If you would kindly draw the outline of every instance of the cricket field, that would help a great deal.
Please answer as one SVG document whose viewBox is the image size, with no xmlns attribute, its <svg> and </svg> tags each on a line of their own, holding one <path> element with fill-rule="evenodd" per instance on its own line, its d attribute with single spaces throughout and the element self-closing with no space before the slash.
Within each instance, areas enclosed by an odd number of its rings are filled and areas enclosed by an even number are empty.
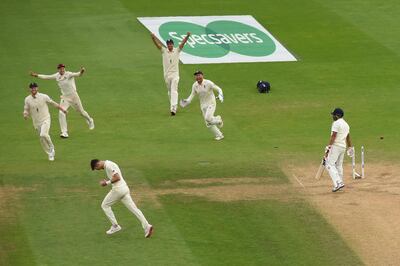
<svg viewBox="0 0 400 266">
<path fill-rule="evenodd" d="M 399 158 L 400 146 L 400 88 L 400 23 L 398 17 L 400 7 L 396 1 L 361 0 L 339 1 L 315 0 L 278 1 L 260 0 L 147 1 L 139 0 L 99 1 L 1 0 L 0 5 L 0 137 L 0 265 L 320 265 L 396 265 L 400 260 L 398 249 L 400 242 L 399 208 L 400 204 Z M 178 110 L 177 116 L 171 117 L 162 71 L 161 55 L 151 41 L 150 32 L 138 21 L 137 17 L 208 16 L 212 15 L 252 15 L 297 58 L 297 62 L 287 62 L 180 65 L 179 99 L 189 96 L 195 70 L 200 69 L 224 91 L 225 101 L 217 104 L 217 112 L 224 120 L 224 141 L 215 141 L 203 122 L 197 98 L 188 108 Z M 49 163 L 30 120 L 23 121 L 23 99 L 29 94 L 28 85 L 35 80 L 40 90 L 59 102 L 60 91 L 54 81 L 38 80 L 29 76 L 29 70 L 52 75 L 60 62 L 66 64 L 68 70 L 76 71 L 83 65 L 88 72 L 76 79 L 78 91 L 85 108 L 95 119 L 96 129 L 90 132 L 83 118 L 71 108 L 68 115 L 70 139 L 59 139 L 58 111 L 51 106 L 52 125 L 50 133 L 56 148 L 56 160 Z M 313 179 L 325 147 L 328 142 L 332 120 L 330 113 L 336 106 L 344 109 L 358 158 L 361 145 L 366 147 L 366 179 L 351 180 L 350 157 L 345 159 L 345 191 L 336 194 L 331 192 L 331 181 L 326 172 L 320 182 Z M 113 160 L 120 166 L 125 179 L 131 188 L 133 198 L 155 229 L 153 237 L 146 240 L 137 219 L 119 202 L 113 209 L 123 230 L 111 236 L 104 234 L 110 225 L 100 206 L 109 188 L 100 187 L 98 181 L 104 177 L 104 172 L 91 171 L 89 161 L 94 158 Z M 268 80 L 272 86 L 271 94 L 259 94 L 256 89 L 257 80 Z"/>
</svg>

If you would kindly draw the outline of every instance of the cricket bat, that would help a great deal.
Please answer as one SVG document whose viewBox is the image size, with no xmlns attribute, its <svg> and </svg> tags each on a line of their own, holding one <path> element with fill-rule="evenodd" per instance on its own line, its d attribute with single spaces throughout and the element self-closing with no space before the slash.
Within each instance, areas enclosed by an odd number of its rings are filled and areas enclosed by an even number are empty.
<svg viewBox="0 0 400 266">
<path fill-rule="evenodd" d="M 322 176 L 325 169 L 325 158 L 323 158 L 316 174 L 315 179 L 319 180 Z"/>
</svg>

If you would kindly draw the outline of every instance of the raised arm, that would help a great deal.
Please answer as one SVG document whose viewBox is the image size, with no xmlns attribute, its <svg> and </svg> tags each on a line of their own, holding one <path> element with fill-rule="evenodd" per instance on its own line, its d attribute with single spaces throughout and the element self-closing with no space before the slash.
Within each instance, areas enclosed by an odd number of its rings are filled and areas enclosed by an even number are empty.
<svg viewBox="0 0 400 266">
<path fill-rule="evenodd" d="M 47 75 L 39 74 L 35 72 L 32 72 L 31 70 L 30 74 L 31 76 L 36 77 L 42 79 L 48 80 L 52 79 L 56 79 L 57 73 L 51 75 Z"/>
<path fill-rule="evenodd" d="M 179 46 L 179 48 L 181 51 L 184 47 L 184 46 L 186 43 L 191 34 L 190 31 L 189 33 L 188 31 L 186 36 L 182 41 Z"/>
<path fill-rule="evenodd" d="M 80 69 L 80 71 L 76 72 L 71 72 L 70 77 L 78 77 L 82 76 L 85 71 L 87 70 L 82 66 Z"/>
<path fill-rule="evenodd" d="M 162 45 L 161 43 L 155 35 L 156 34 L 152 33 L 151 36 L 153 42 L 156 47 L 160 50 L 161 50 L 163 46 Z"/>
</svg>

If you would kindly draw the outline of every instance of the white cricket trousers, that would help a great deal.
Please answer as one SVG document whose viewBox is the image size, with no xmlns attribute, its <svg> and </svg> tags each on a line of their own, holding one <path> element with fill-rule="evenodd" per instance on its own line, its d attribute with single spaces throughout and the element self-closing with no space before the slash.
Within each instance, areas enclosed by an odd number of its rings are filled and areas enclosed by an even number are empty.
<svg viewBox="0 0 400 266">
<path fill-rule="evenodd" d="M 149 226 L 148 222 L 141 211 L 137 207 L 131 197 L 129 187 L 125 185 L 120 187 L 113 187 L 106 196 L 102 202 L 101 206 L 112 225 L 118 225 L 118 223 L 113 212 L 111 208 L 112 205 L 119 201 L 121 201 L 128 209 L 130 211 L 139 219 L 144 230 Z"/>
<path fill-rule="evenodd" d="M 54 146 L 50 137 L 49 132 L 51 121 L 50 119 L 46 119 L 44 122 L 35 128 L 36 129 L 38 133 L 40 138 L 40 142 L 43 149 L 48 155 L 51 153 L 54 148 Z"/>
<path fill-rule="evenodd" d="M 61 98 L 60 105 L 64 110 L 68 110 L 70 106 L 84 117 L 87 123 L 89 124 L 90 120 L 92 119 L 89 115 L 84 109 L 81 102 L 79 95 L 76 93 L 72 93 L 74 94 L 66 95 L 62 95 Z M 61 111 L 59 111 L 59 121 L 60 125 L 61 133 L 66 133 L 68 132 L 66 115 Z"/>
<path fill-rule="evenodd" d="M 326 162 L 326 169 L 327 169 L 332 180 L 334 186 L 336 186 L 340 183 L 343 183 L 343 163 L 344 157 L 346 150 L 346 148 L 341 147 L 333 145 L 332 145 L 331 149 L 328 154 L 328 156 Z"/>
<path fill-rule="evenodd" d="M 216 109 L 216 105 L 214 104 L 210 104 L 212 105 L 202 106 L 201 108 L 202 112 L 206 125 L 215 136 L 216 137 L 218 137 L 223 135 L 222 133 L 216 125 L 220 123 L 221 122 L 221 118 L 220 116 L 216 117 L 214 115 Z"/>
<path fill-rule="evenodd" d="M 178 103 L 178 90 L 179 76 L 167 76 L 163 79 L 165 79 L 166 86 L 168 90 L 168 95 L 170 103 L 170 110 L 171 112 L 175 112 L 177 111 Z"/>
</svg>

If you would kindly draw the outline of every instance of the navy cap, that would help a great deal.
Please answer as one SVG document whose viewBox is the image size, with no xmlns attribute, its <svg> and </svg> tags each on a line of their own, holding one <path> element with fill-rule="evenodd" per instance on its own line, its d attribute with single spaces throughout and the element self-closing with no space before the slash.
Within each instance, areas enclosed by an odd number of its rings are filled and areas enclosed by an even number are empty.
<svg viewBox="0 0 400 266">
<path fill-rule="evenodd" d="M 38 87 L 37 83 L 31 83 L 29 84 L 29 88 L 32 88 L 30 89 L 34 88 L 38 88 Z"/>
<path fill-rule="evenodd" d="M 168 43 L 174 44 L 174 41 L 172 39 L 168 39 L 167 41 L 166 39 L 166 44 L 170 44 Z"/>
<path fill-rule="evenodd" d="M 343 117 L 344 115 L 344 111 L 340 108 L 335 108 L 333 112 L 330 114 L 335 115 L 336 115 L 340 117 Z"/>
<path fill-rule="evenodd" d="M 194 72 L 194 75 L 198 75 L 199 74 L 203 75 L 203 72 L 200 70 L 198 70 Z"/>
</svg>

